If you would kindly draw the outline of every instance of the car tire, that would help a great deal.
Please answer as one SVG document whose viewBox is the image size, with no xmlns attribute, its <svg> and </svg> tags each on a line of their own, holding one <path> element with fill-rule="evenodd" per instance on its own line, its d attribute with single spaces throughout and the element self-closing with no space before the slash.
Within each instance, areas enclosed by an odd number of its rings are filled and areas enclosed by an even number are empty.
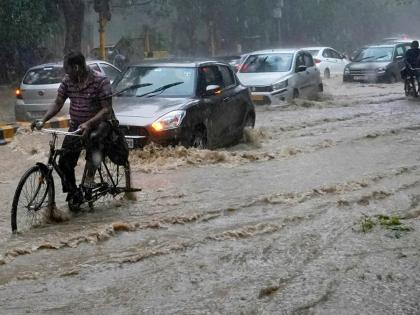
<svg viewBox="0 0 420 315">
<path fill-rule="evenodd" d="M 395 75 L 394 74 L 390 74 L 388 79 L 388 83 L 396 83 L 397 81 L 397 79 Z"/>
<path fill-rule="evenodd" d="M 244 128 L 254 128 L 255 124 L 255 118 L 252 114 L 248 113 L 244 122 Z"/>
<path fill-rule="evenodd" d="M 299 98 L 299 90 L 298 89 L 294 89 L 293 92 L 293 99 L 295 99 Z"/>
<path fill-rule="evenodd" d="M 205 127 L 206 126 L 200 125 L 195 128 L 193 134 L 192 132 L 191 140 L 189 146 L 192 147 L 200 149 L 206 149 L 208 148 L 208 144 L 207 131 Z"/>
<path fill-rule="evenodd" d="M 324 72 L 324 78 L 326 79 L 330 79 L 331 76 L 330 71 L 327 67 Z"/>
</svg>

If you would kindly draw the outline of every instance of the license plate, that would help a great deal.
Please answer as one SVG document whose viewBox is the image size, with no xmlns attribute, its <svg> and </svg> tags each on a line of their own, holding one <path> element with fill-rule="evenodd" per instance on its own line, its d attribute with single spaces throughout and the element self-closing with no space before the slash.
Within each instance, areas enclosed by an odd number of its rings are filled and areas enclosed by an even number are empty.
<svg viewBox="0 0 420 315">
<path fill-rule="evenodd" d="M 263 101 L 264 99 L 265 98 L 261 95 L 251 95 L 251 99 L 254 101 Z"/>
<path fill-rule="evenodd" d="M 134 139 L 128 138 L 126 138 L 126 141 L 129 149 L 133 149 L 134 147 Z"/>
<path fill-rule="evenodd" d="M 366 80 L 367 79 L 366 76 L 354 76 L 353 79 L 356 80 Z"/>
</svg>

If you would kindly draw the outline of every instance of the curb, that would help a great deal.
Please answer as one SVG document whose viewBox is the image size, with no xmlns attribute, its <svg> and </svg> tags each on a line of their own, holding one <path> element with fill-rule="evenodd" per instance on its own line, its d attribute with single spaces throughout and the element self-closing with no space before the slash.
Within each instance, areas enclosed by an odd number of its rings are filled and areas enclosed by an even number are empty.
<svg viewBox="0 0 420 315">
<path fill-rule="evenodd" d="M 29 128 L 31 123 L 29 122 L 18 121 L 14 124 L 12 124 L 1 126 L 0 124 L 0 145 L 4 145 L 12 141 L 14 136 L 19 128 Z M 44 127 L 47 128 L 68 128 L 69 126 L 69 118 L 67 117 L 58 117 L 53 120 L 46 123 L 45 123 Z"/>
<path fill-rule="evenodd" d="M 14 135 L 19 127 L 19 125 L 15 124 L 11 124 L 13 125 L 8 125 L 0 126 L 0 145 L 2 145 L 6 144 L 12 140 L 14 136 Z"/>
</svg>

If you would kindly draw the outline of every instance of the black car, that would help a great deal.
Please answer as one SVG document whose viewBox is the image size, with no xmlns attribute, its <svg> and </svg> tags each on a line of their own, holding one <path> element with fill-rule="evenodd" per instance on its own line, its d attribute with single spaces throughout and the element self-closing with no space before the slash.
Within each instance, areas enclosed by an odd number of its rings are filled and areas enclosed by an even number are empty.
<svg viewBox="0 0 420 315">
<path fill-rule="evenodd" d="M 410 43 L 405 42 L 403 43 L 381 44 L 375 45 L 371 45 L 364 47 L 358 51 L 352 59 L 352 62 L 347 65 L 344 70 L 343 81 L 348 82 L 352 81 L 373 82 L 383 82 L 392 83 L 401 80 L 401 71 L 404 66 L 404 59 L 405 53 L 410 47 Z"/>
<path fill-rule="evenodd" d="M 129 66 L 120 79 L 113 83 L 114 91 L 127 90 L 114 99 L 114 110 L 121 127 L 126 135 L 130 136 L 128 140 L 131 148 L 143 146 L 148 143 L 153 142 L 164 145 L 175 144 L 181 144 L 188 147 L 212 148 L 230 145 L 236 142 L 241 138 L 245 127 L 253 127 L 255 122 L 255 112 L 248 88 L 241 84 L 229 64 L 213 61 L 201 61 L 197 62 L 185 61 L 163 61 Z"/>
</svg>

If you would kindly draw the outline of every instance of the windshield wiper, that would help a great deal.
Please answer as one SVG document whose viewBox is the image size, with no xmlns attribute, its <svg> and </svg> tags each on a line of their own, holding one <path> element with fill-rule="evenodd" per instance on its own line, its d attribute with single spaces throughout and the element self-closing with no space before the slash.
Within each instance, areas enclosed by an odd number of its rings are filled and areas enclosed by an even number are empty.
<svg viewBox="0 0 420 315">
<path fill-rule="evenodd" d="M 180 82 L 176 82 L 165 85 L 158 88 L 149 92 L 139 95 L 137 95 L 137 97 L 141 97 L 156 93 L 162 92 L 174 86 L 179 85 L 185 83 L 182 81 L 178 81 Z"/>
<path fill-rule="evenodd" d="M 118 96 L 123 93 L 129 90 L 136 89 L 143 87 L 150 86 L 153 84 L 151 83 L 144 83 L 142 84 L 136 84 L 123 89 L 119 91 L 114 93 L 111 97 L 116 96 Z"/>
<path fill-rule="evenodd" d="M 383 58 L 388 57 L 388 55 L 385 55 L 377 57 L 376 56 L 375 60 Z"/>
<path fill-rule="evenodd" d="M 354 61 L 359 62 L 360 62 L 367 59 L 373 58 L 376 56 L 368 56 L 361 59 L 357 60 Z"/>
<path fill-rule="evenodd" d="M 385 55 L 381 56 L 377 56 L 379 57 L 372 56 L 368 56 L 363 58 L 359 60 L 355 60 L 356 62 L 360 62 L 367 59 L 374 58 L 374 60 L 380 59 L 388 56 L 389 55 Z"/>
</svg>

